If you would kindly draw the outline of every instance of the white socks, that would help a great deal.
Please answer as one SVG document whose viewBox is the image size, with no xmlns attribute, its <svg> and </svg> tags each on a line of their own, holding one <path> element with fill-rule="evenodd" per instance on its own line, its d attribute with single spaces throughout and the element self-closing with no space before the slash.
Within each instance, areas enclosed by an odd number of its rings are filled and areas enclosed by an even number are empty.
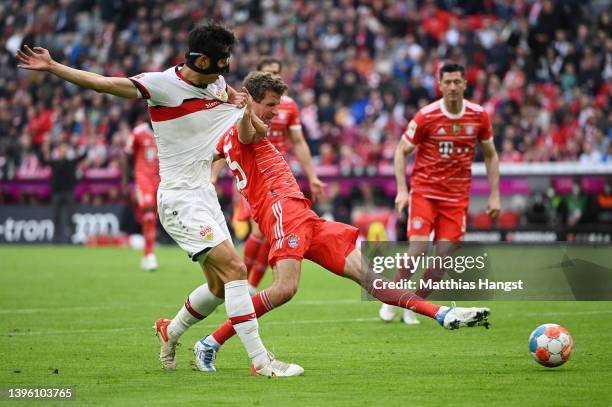
<svg viewBox="0 0 612 407">
<path fill-rule="evenodd" d="M 190 327 L 212 313 L 224 300 L 215 296 L 209 289 L 207 284 L 203 284 L 190 293 L 183 306 L 173 319 L 168 327 L 168 335 L 171 341 L 176 342 L 181 335 Z"/>
<path fill-rule="evenodd" d="M 269 362 L 267 351 L 263 344 L 258 331 L 258 323 L 251 298 L 249 294 L 247 280 L 237 280 L 225 283 L 225 304 L 228 316 L 236 332 L 240 338 L 255 368 L 259 369 Z"/>
</svg>

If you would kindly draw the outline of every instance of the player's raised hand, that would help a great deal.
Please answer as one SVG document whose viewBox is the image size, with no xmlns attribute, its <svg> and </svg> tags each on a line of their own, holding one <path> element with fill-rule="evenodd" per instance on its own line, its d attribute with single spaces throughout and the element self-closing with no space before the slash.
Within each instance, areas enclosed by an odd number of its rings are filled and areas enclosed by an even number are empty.
<svg viewBox="0 0 612 407">
<path fill-rule="evenodd" d="M 253 113 L 252 109 L 253 105 L 253 99 L 246 87 L 242 87 L 242 91 L 246 96 L 245 102 L 246 106 L 246 112 L 250 115 L 252 124 L 255 129 L 258 136 L 257 138 L 262 138 L 266 136 L 268 131 L 268 127 L 257 115 Z"/>
<path fill-rule="evenodd" d="M 243 95 L 244 95 L 243 102 L 243 107 L 247 106 L 246 107 L 246 112 L 250 114 L 252 113 L 253 98 L 252 97 L 248 91 L 246 87 L 243 87 L 241 92 L 238 92 Z M 237 91 L 236 94 L 238 93 Z"/>
<path fill-rule="evenodd" d="M 325 200 L 326 198 L 325 190 L 326 184 L 316 177 L 310 181 L 309 180 L 309 185 L 312 197 L 314 202 L 320 202 Z"/>
<path fill-rule="evenodd" d="M 395 201 L 395 207 L 400 217 L 401 216 L 404 209 L 408 206 L 409 202 L 409 195 L 407 191 L 399 191 L 396 196 Z"/>
<path fill-rule="evenodd" d="M 488 202 L 488 204 L 486 212 L 491 218 L 495 219 L 499 216 L 501 208 L 500 200 L 499 196 L 490 196 Z"/>
<path fill-rule="evenodd" d="M 15 57 L 22 63 L 17 65 L 19 68 L 31 70 L 44 71 L 50 70 L 53 61 L 47 49 L 40 47 L 34 47 L 32 50 L 28 45 L 24 45 L 23 50 L 18 50 Z"/>
<path fill-rule="evenodd" d="M 236 91 L 228 95 L 228 103 L 232 104 L 239 108 L 243 108 L 246 104 L 247 106 L 248 98 L 248 92 L 244 93 L 246 88 L 243 88 L 241 92 Z"/>
</svg>

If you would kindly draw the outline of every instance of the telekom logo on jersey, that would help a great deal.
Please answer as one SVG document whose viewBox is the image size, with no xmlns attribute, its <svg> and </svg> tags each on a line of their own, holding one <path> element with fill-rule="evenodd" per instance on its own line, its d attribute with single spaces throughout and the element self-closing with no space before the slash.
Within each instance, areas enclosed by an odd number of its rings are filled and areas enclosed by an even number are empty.
<svg viewBox="0 0 612 407">
<path fill-rule="evenodd" d="M 442 157 L 445 158 L 449 158 L 453 151 L 453 147 L 454 143 L 451 141 L 441 141 L 437 144 L 439 144 L 439 151 Z"/>
</svg>

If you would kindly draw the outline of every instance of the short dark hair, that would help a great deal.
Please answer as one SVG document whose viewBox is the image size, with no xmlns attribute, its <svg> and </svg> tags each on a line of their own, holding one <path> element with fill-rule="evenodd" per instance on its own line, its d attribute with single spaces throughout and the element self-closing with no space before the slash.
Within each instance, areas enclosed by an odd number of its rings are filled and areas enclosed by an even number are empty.
<svg viewBox="0 0 612 407">
<path fill-rule="evenodd" d="M 208 56 L 215 55 L 231 50 L 236 41 L 234 34 L 229 29 L 222 25 L 215 22 L 210 21 L 195 27 L 189 32 L 188 39 L 188 47 L 190 52 L 202 53 Z"/>
<path fill-rule="evenodd" d="M 289 88 L 278 75 L 273 75 L 272 73 L 259 71 L 253 71 L 255 72 L 250 72 L 244 80 L 243 85 L 248 91 L 255 101 L 259 103 L 265 96 L 267 91 L 271 91 L 276 94 L 281 95 Z"/>
<path fill-rule="evenodd" d="M 442 66 L 439 71 L 439 79 L 441 80 L 443 76 L 444 73 L 456 72 L 460 72 L 462 77 L 464 77 L 465 72 L 465 68 L 461 65 L 457 63 L 449 62 L 445 62 Z"/>
<path fill-rule="evenodd" d="M 262 70 L 264 66 L 272 64 L 278 64 L 279 66 L 279 70 L 282 70 L 282 64 L 280 60 L 276 58 L 269 56 L 263 56 L 259 61 L 257 65 L 257 70 Z"/>
</svg>

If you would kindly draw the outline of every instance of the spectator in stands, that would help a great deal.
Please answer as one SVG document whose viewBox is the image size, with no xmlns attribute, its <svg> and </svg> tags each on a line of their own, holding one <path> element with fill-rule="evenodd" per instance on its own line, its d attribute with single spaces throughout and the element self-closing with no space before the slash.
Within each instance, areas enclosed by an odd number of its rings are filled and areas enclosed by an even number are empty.
<svg viewBox="0 0 612 407">
<path fill-rule="evenodd" d="M 588 204 L 588 198 L 583 192 L 579 180 L 575 180 L 573 183 L 571 192 L 565 199 L 568 214 L 567 223 L 570 227 L 576 226 L 582 219 L 585 215 Z"/>
<path fill-rule="evenodd" d="M 43 162 L 51 167 L 51 181 L 53 216 L 54 230 L 53 243 L 70 243 L 69 238 L 72 234 L 73 230 L 72 225 L 72 215 L 74 211 L 74 191 L 76 183 L 76 177 L 77 167 L 82 160 L 88 155 L 85 149 L 79 156 L 72 150 L 67 142 L 60 142 L 56 149 L 51 153 L 49 142 L 43 144 Z"/>
<path fill-rule="evenodd" d="M 550 186 L 546 191 L 546 198 L 548 201 L 548 207 L 550 208 L 549 219 L 553 226 L 560 226 L 565 224 L 567 217 L 567 210 L 566 203 L 562 196 L 558 194 L 554 187 Z"/>
<path fill-rule="evenodd" d="M 583 144 L 583 151 L 580 157 L 580 163 L 585 164 L 593 164 L 598 163 L 602 161 L 602 156 L 601 152 L 593 148 L 593 144 L 589 141 L 585 141 Z"/>
<path fill-rule="evenodd" d="M 612 179 L 608 179 L 601 193 L 597 195 L 598 217 L 598 222 L 605 223 L 612 223 Z"/>
</svg>

